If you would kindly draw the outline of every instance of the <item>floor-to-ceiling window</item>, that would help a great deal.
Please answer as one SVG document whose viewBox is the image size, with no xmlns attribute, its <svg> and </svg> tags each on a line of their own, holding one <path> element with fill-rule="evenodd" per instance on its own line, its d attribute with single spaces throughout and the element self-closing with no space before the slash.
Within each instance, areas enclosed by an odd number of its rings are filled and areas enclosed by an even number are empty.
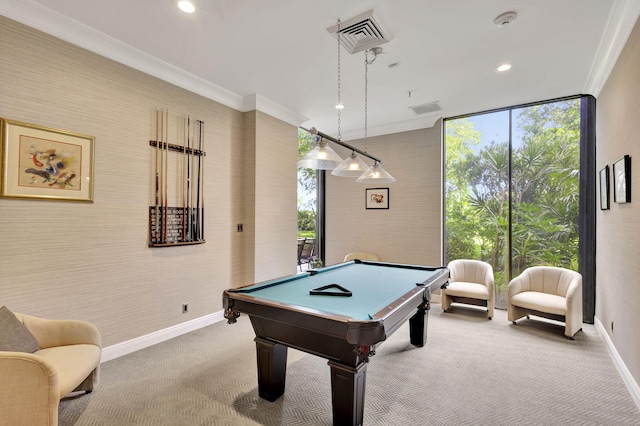
<svg viewBox="0 0 640 426">
<path fill-rule="evenodd" d="M 319 258 L 318 253 L 319 234 L 318 229 L 318 195 L 319 183 L 318 179 L 322 172 L 321 170 L 309 169 L 298 167 L 297 211 L 298 225 L 297 229 L 298 245 L 298 265 L 300 271 L 307 269 L 312 260 Z M 300 158 L 313 148 L 314 144 L 313 136 L 305 130 L 300 129 L 298 132 L 298 158 Z"/>
<path fill-rule="evenodd" d="M 505 307 L 508 282 L 526 268 L 535 265 L 553 265 L 578 270 L 581 116 L 581 98 L 554 101 L 449 119 L 445 121 L 445 261 L 462 258 L 485 260 L 493 266 L 496 284 L 496 307 Z"/>
</svg>

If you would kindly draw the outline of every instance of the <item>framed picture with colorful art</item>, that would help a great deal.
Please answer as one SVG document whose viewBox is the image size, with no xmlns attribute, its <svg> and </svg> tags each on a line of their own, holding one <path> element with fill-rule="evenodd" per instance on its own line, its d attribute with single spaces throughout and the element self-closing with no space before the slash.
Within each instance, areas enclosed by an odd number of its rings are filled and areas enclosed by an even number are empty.
<svg viewBox="0 0 640 426">
<path fill-rule="evenodd" d="M 366 209 L 389 209 L 389 188 L 369 188 L 365 190 L 366 196 Z"/>
<path fill-rule="evenodd" d="M 5 197 L 81 201 L 93 202 L 94 137 L 7 119 L 1 119 L 2 147 L 0 196 Z"/>
</svg>

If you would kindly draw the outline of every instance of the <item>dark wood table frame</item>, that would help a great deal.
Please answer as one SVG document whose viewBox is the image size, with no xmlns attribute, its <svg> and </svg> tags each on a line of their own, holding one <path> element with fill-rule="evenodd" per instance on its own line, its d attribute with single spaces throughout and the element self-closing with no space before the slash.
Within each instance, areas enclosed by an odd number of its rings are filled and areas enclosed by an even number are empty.
<svg viewBox="0 0 640 426">
<path fill-rule="evenodd" d="M 233 323 L 241 312 L 248 315 L 255 332 L 258 375 L 258 388 L 259 396 L 269 401 L 274 401 L 285 393 L 287 348 L 291 347 L 327 359 L 330 366 L 333 414 L 333 425 L 362 425 L 363 417 L 367 362 L 375 353 L 375 345 L 383 341 L 408 320 L 410 324 L 410 343 L 421 348 L 427 341 L 428 312 L 430 308 L 430 296 L 433 291 L 448 284 L 449 273 L 447 268 L 432 268 L 374 262 L 356 261 L 365 264 L 399 267 L 423 268 L 427 270 L 439 270 L 434 275 L 374 315 L 372 320 L 362 321 L 339 315 L 271 302 L 249 294 L 237 293 L 238 289 L 226 290 L 223 295 L 223 304 L 228 322 Z"/>
</svg>

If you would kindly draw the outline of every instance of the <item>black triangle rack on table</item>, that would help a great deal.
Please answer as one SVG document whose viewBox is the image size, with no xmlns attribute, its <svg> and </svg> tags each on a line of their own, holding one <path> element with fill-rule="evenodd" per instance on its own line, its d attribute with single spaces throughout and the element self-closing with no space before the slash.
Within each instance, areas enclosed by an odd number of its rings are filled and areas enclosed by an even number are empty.
<svg viewBox="0 0 640 426">
<path fill-rule="evenodd" d="M 351 297 L 353 292 L 335 283 L 309 290 L 310 295 L 319 295 L 332 296 Z"/>
</svg>

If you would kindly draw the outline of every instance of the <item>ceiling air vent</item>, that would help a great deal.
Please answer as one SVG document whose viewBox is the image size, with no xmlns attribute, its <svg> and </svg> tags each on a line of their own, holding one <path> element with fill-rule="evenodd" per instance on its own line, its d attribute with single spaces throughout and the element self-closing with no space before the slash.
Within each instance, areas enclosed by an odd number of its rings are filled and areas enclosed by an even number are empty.
<svg viewBox="0 0 640 426">
<path fill-rule="evenodd" d="M 346 21 L 340 22 L 340 40 L 341 44 L 348 52 L 352 54 L 376 47 L 388 42 L 390 38 L 382 26 L 374 11 L 371 10 Z M 336 39 L 337 37 L 338 25 L 337 24 L 327 29 Z"/>
<path fill-rule="evenodd" d="M 410 107 L 415 113 L 419 115 L 422 114 L 433 113 L 431 112 L 441 111 L 441 109 L 437 101 L 435 102 L 426 103 L 424 104 Z"/>
</svg>

